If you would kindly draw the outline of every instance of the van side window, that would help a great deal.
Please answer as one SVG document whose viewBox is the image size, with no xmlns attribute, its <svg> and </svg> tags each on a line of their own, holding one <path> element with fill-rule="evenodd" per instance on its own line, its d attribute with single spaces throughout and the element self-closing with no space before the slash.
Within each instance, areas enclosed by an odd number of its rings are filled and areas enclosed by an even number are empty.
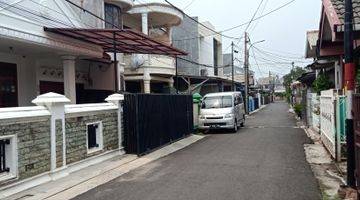
<svg viewBox="0 0 360 200">
<path fill-rule="evenodd" d="M 234 96 L 234 106 L 235 106 L 239 104 L 237 96 Z"/>
<path fill-rule="evenodd" d="M 235 98 L 235 105 L 238 105 L 243 103 L 243 101 L 240 95 L 236 95 Z"/>
<path fill-rule="evenodd" d="M 241 95 L 238 96 L 239 100 L 239 104 L 242 104 L 243 103 L 243 99 Z"/>
</svg>

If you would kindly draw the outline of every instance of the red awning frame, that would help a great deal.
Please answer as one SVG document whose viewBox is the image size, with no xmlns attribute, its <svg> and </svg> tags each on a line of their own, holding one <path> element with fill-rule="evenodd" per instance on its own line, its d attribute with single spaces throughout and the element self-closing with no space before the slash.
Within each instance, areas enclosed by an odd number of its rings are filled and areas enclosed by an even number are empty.
<svg viewBox="0 0 360 200">
<path fill-rule="evenodd" d="M 44 27 L 44 31 L 62 35 L 86 42 L 94 44 L 102 47 L 105 52 L 124 53 L 147 54 L 152 54 L 172 56 L 176 57 L 177 56 L 187 55 L 187 53 L 183 51 L 161 42 L 155 40 L 144 34 L 134 30 L 128 29 L 92 29 L 70 28 L 52 28 Z"/>
</svg>

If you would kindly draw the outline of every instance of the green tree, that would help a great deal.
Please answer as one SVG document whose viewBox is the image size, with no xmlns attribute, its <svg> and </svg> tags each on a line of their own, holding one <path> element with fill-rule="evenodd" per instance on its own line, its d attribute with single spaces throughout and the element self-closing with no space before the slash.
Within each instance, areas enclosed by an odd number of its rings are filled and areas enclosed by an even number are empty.
<svg viewBox="0 0 360 200">
<path fill-rule="evenodd" d="M 313 88 L 316 93 L 320 94 L 321 91 L 327 90 L 331 88 L 331 83 L 328 78 L 328 77 L 323 74 L 320 74 L 317 78 L 313 83 Z"/>
<path fill-rule="evenodd" d="M 293 81 L 298 79 L 299 77 L 306 72 L 303 68 L 300 67 L 296 67 L 290 71 L 290 73 L 284 76 L 284 85 L 286 88 L 290 88 L 291 84 Z"/>
<path fill-rule="evenodd" d="M 299 67 L 294 67 L 290 72 L 290 73 L 284 76 L 284 84 L 283 82 L 285 89 L 286 87 L 286 93 L 285 95 L 288 101 L 289 102 L 290 102 L 291 94 L 291 83 L 295 80 L 299 78 L 303 74 L 306 72 L 303 68 Z"/>
</svg>

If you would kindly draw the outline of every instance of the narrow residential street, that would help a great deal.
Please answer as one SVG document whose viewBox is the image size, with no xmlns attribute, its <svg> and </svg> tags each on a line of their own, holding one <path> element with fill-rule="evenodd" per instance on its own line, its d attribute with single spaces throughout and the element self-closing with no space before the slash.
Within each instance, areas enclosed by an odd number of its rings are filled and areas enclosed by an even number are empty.
<svg viewBox="0 0 360 200">
<path fill-rule="evenodd" d="M 108 183 L 75 198 L 79 200 L 98 199 L 105 199 L 110 200 L 117 199 L 138 200 L 142 199 L 163 200 L 204 199 L 209 200 L 235 199 L 254 200 L 268 199 L 285 200 L 313 200 L 320 199 L 320 193 L 318 185 L 308 164 L 305 159 L 303 144 L 310 142 L 303 130 L 296 127 L 296 122 L 287 111 L 288 107 L 286 103 L 273 103 L 258 113 L 249 117 L 245 128 L 239 130 L 237 134 L 230 134 L 223 132 L 209 135 L 205 139 L 169 156 L 142 167 Z"/>
</svg>

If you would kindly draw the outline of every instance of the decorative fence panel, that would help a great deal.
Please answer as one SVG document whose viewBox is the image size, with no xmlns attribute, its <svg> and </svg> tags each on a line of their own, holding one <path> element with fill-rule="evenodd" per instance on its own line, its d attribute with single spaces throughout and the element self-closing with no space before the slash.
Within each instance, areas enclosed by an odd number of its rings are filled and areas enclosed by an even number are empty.
<svg viewBox="0 0 360 200">
<path fill-rule="evenodd" d="M 336 136 L 337 146 L 337 151 L 339 156 L 337 156 L 337 161 L 340 161 L 346 157 L 345 153 L 346 151 L 346 96 L 338 96 L 336 99 L 336 129 L 337 133 Z"/>
<path fill-rule="evenodd" d="M 307 124 L 309 127 L 313 126 L 313 118 L 312 120 L 313 114 L 313 103 L 312 98 L 313 94 L 312 93 L 308 93 L 307 96 L 306 112 L 307 114 L 306 119 L 307 117 Z"/>
<path fill-rule="evenodd" d="M 321 138 L 324 145 L 328 150 L 333 157 L 335 158 L 337 157 L 336 152 L 336 120 L 335 101 L 336 103 L 332 90 L 328 91 L 323 91 L 320 98 L 320 121 L 321 125 L 320 130 L 321 134 Z"/>
<path fill-rule="evenodd" d="M 312 93 L 311 96 L 312 115 L 312 125 L 313 129 L 317 132 L 320 132 L 320 104 L 319 97 L 316 93 Z"/>
</svg>

